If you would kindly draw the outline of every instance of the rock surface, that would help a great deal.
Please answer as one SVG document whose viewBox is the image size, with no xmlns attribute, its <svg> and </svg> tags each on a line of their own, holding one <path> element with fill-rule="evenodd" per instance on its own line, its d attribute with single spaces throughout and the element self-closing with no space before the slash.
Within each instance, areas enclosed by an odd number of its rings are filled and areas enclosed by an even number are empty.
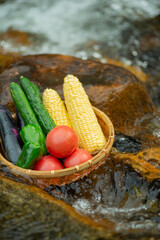
<svg viewBox="0 0 160 240">
<path fill-rule="evenodd" d="M 129 135 L 136 135 L 141 129 L 142 124 L 143 126 L 144 116 L 147 118 L 151 115 L 151 119 L 155 113 L 156 115 L 156 110 L 151 99 L 144 86 L 133 74 L 123 68 L 108 64 L 103 65 L 101 63 L 88 60 L 84 61 L 73 57 L 57 55 L 39 55 L 35 56 L 27 56 L 18 58 L 10 65 L 3 72 L 0 76 L 0 86 L 1 102 L 6 105 L 11 109 L 13 109 L 13 104 L 11 101 L 9 90 L 9 85 L 12 81 L 19 82 L 19 77 L 22 75 L 28 77 L 39 85 L 42 91 L 43 91 L 45 87 L 51 87 L 56 89 L 62 97 L 62 88 L 63 78 L 68 74 L 73 74 L 80 78 L 80 80 L 83 84 L 88 94 L 93 105 L 105 112 L 111 119 L 116 130 Z M 137 124 L 138 129 L 135 128 Z M 133 130 L 133 125 L 135 126 Z"/>
<path fill-rule="evenodd" d="M 123 32 L 123 42 L 125 45 L 126 41 L 126 37 L 128 40 L 128 47 L 123 50 L 120 55 L 126 56 L 126 58 L 131 60 L 133 64 L 138 65 L 136 64 L 141 65 L 142 69 L 148 76 L 146 83 L 146 84 L 148 91 L 152 98 L 155 104 L 158 106 L 159 105 L 160 87 L 159 89 L 160 73 L 160 14 L 152 18 L 138 20 L 134 22 L 133 22 L 132 26 L 131 26 Z"/>
<path fill-rule="evenodd" d="M 85 61 L 73 57 L 58 55 L 35 55 L 31 56 L 27 56 L 14 58 L 0 75 L 0 95 L 1 103 L 6 105 L 13 113 L 15 109 L 9 90 L 9 84 L 14 81 L 19 83 L 19 77 L 22 75 L 27 77 L 40 86 L 41 93 L 47 87 L 55 88 L 63 99 L 62 87 L 63 83 L 63 78 L 68 74 L 73 74 L 77 76 L 83 84 L 88 94 L 92 104 L 106 113 L 110 118 L 113 123 L 115 130 L 121 133 L 130 136 L 138 137 L 142 144 L 141 145 L 142 150 L 152 147 L 156 147 L 160 146 L 160 141 L 157 132 L 160 132 L 159 125 L 160 121 L 155 107 L 143 84 L 131 73 L 123 68 L 108 64 L 101 64 L 101 63 L 89 60 Z"/>
<path fill-rule="evenodd" d="M 68 206 L 64 203 L 50 196 L 43 191 L 35 187 L 29 186 L 25 186 L 21 184 L 0 176 L 0 185 L 1 189 L 0 194 L 1 201 L 0 224 L 1 239 L 16 239 L 27 239 L 25 238 L 34 239 L 93 239 L 98 239 L 102 237 L 104 239 L 110 239 L 114 228 L 114 224 L 110 221 L 108 221 L 108 231 L 101 226 L 95 223 L 91 220 L 75 212 L 72 208 Z M 115 239 L 119 239 L 116 236 L 115 234 Z"/>
<path fill-rule="evenodd" d="M 89 216 L 103 225 L 105 229 L 100 233 L 94 225 L 93 229 L 99 232 L 93 235 L 94 239 L 112 239 L 110 235 L 105 235 L 106 233 L 111 234 L 115 224 L 115 233 L 120 232 L 119 239 L 123 238 L 126 233 L 126 239 L 130 234 L 130 239 L 145 237 L 154 237 L 158 239 L 159 227 L 158 222 L 160 217 L 158 213 L 159 209 L 159 189 L 160 169 L 159 165 L 160 159 L 160 142 L 159 138 L 160 128 L 160 120 L 157 112 L 152 100 L 146 90 L 146 86 L 141 82 L 131 73 L 123 68 L 108 64 L 102 64 L 98 62 L 89 60 L 85 61 L 73 57 L 58 55 L 37 55 L 33 56 L 15 57 L 6 62 L 0 75 L 0 95 L 1 103 L 6 105 L 14 113 L 15 107 L 12 101 L 9 90 L 9 84 L 14 81 L 19 83 L 19 77 L 22 75 L 37 83 L 42 93 L 46 87 L 54 88 L 63 97 L 62 89 L 63 79 L 66 74 L 73 74 L 77 76 L 83 84 L 88 94 L 93 105 L 105 112 L 113 122 L 116 132 L 116 136 L 112 153 L 105 163 L 98 169 L 89 174 L 88 176 L 81 180 L 63 187 L 51 187 L 46 190 L 49 194 L 58 198 L 73 206 L 78 211 Z M 23 206 L 26 201 L 25 194 L 29 194 L 33 195 L 36 188 L 28 187 L 24 187 L 25 193 L 17 192 L 21 196 L 19 200 Z M 6 192 L 4 189 L 6 204 L 4 214 L 8 214 L 8 206 L 13 205 L 17 212 L 17 205 L 10 204 L 8 192 L 8 188 Z M 66 219 L 72 219 L 72 211 L 67 210 Z M 78 230 L 81 225 L 76 218 L 74 227 Z M 4 175 L 11 177 L 18 182 L 19 180 L 10 175 L 2 169 Z M 89 227 L 87 221 L 81 229 Z M 2 179 L 5 189 L 7 185 L 5 183 L 6 180 Z M 59 228 L 63 231 L 63 221 Z M 88 238 L 88 230 L 83 230 Z M 45 209 L 46 212 L 51 211 L 50 207 Z M 16 189 L 21 185 L 13 184 Z M 17 195 L 16 191 L 13 200 Z M 61 213 L 59 220 L 64 213 Z M 110 230 L 105 226 L 109 225 Z M 92 229 L 90 237 L 92 238 Z M 116 239 L 117 235 L 113 237 Z"/>
</svg>

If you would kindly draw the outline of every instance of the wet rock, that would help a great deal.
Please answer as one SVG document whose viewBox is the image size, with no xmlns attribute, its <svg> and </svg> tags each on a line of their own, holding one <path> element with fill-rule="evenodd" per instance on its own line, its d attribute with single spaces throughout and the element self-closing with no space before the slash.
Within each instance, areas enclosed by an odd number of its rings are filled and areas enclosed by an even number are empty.
<svg viewBox="0 0 160 240">
<path fill-rule="evenodd" d="M 160 193 L 160 172 L 159 165 L 160 167 L 159 149 L 148 149 L 148 151 L 142 151 L 136 154 L 113 152 L 103 165 L 102 165 L 96 170 L 92 172 L 82 180 L 77 181 L 69 185 L 61 187 L 55 187 L 51 186 L 49 193 L 54 196 L 65 201 L 67 203 L 71 205 L 80 212 L 89 216 L 97 221 L 100 219 L 110 219 L 115 222 L 116 228 L 124 232 L 136 230 L 137 233 L 143 231 L 144 234 L 148 234 L 152 231 L 152 236 L 156 235 L 159 231 L 158 225 L 160 216 L 159 211 L 160 201 L 159 197 Z M 150 219 L 150 223 L 148 223 L 148 219 Z M 137 230 L 136 226 L 139 226 Z"/>
<path fill-rule="evenodd" d="M 155 65 L 157 69 L 158 67 L 159 69 L 160 57 L 160 15 L 157 16 L 151 19 L 149 19 L 142 23 L 143 25 L 143 29 L 137 21 L 136 27 L 137 25 L 140 33 L 139 36 L 139 47 L 138 52 L 139 50 L 139 56 L 140 60 L 145 61 L 149 62 L 148 63 L 147 67 L 148 71 L 152 71 L 152 74 L 156 73 L 155 72 Z"/>
<path fill-rule="evenodd" d="M 159 88 L 160 74 L 160 15 L 156 16 L 156 17 L 139 21 L 136 21 L 133 23 L 131 28 L 127 28 L 123 33 L 123 36 L 125 36 L 124 43 L 125 43 L 127 37 L 128 45 L 130 46 L 121 52 L 121 55 L 125 56 L 126 58 L 131 60 L 133 64 L 141 66 L 143 71 L 148 74 L 148 77 L 146 83 L 147 89 L 155 104 L 158 106 L 158 105 L 160 101 L 160 92 Z"/>
<path fill-rule="evenodd" d="M 140 149 L 141 151 L 141 142 L 138 138 L 134 138 L 120 133 L 116 131 L 115 136 L 115 138 L 113 146 L 114 147 L 119 151 L 122 152 L 127 152 L 131 153 L 138 152 Z"/>
<path fill-rule="evenodd" d="M 65 75 L 70 73 L 77 75 L 83 84 L 88 94 L 92 104 L 103 111 L 109 116 L 113 123 L 115 130 L 124 136 L 136 137 L 136 140 L 132 139 L 133 142 L 138 144 L 135 151 L 151 148 L 158 147 L 160 146 L 159 129 L 160 120 L 157 114 L 155 107 L 144 86 L 133 74 L 121 67 L 119 67 L 109 64 L 102 64 L 99 62 L 89 60 L 85 61 L 73 57 L 58 55 L 35 55 L 31 56 L 16 57 L 5 69 L 0 75 L 0 93 L 1 103 L 6 105 L 13 112 L 15 112 L 15 108 L 9 90 L 9 84 L 14 81 L 18 82 L 21 75 L 26 76 L 34 82 L 37 83 L 42 93 L 46 87 L 51 87 L 58 91 L 63 98 L 62 89 L 63 79 Z M 124 152 L 132 152 L 131 149 L 127 151 L 127 144 L 125 144 Z M 131 139 L 132 138 L 128 138 L 128 144 L 131 144 Z"/>
<path fill-rule="evenodd" d="M 107 58 L 106 57 L 106 62 L 109 64 L 111 64 L 122 67 L 126 69 L 135 75 L 140 81 L 145 82 L 147 81 L 148 77 L 148 75 L 143 72 L 140 66 L 136 66 L 136 65 L 134 66 L 128 65 L 121 61 L 113 59 Z"/>
<path fill-rule="evenodd" d="M 87 89 L 91 102 L 108 115 L 113 123 L 116 130 L 122 133 L 132 136 L 136 135 L 141 134 L 142 126 L 144 125 L 144 121 L 148 118 L 152 119 L 152 118 L 156 111 L 149 96 L 144 87 L 139 83 L 135 81 L 128 81 L 119 83 L 115 81 L 114 83 L 108 86 L 100 85 L 96 87 L 96 95 L 94 94 L 95 90 L 94 86 L 89 86 Z"/>
<path fill-rule="evenodd" d="M 1 188 L 0 195 L 1 202 L 0 223 L 0 230 L 2 239 L 27 239 L 25 238 L 34 239 L 96 239 L 111 239 L 112 237 L 116 237 L 113 239 L 119 239 L 117 235 L 112 233 L 114 228 L 114 224 L 110 221 L 108 221 L 108 226 L 103 227 L 87 218 L 75 212 L 71 207 L 60 201 L 50 196 L 46 193 L 38 188 L 24 185 L 20 183 L 15 182 L 6 178 L 0 177 L 0 184 Z"/>
<path fill-rule="evenodd" d="M 27 33 L 17 30 L 11 29 L 11 28 L 4 32 L 0 33 L 0 54 L 3 54 L 11 56 L 18 56 L 22 53 L 26 51 L 25 50 L 32 47 L 32 42 L 31 35 Z"/>
<path fill-rule="evenodd" d="M 128 164 L 132 166 L 133 169 L 139 173 L 140 173 L 141 176 L 149 181 L 159 180 L 160 178 L 160 148 L 151 148 L 141 151 L 134 155 L 129 153 L 124 154 L 118 153 L 113 157 L 114 161 L 118 162 L 119 161 L 123 162 L 124 165 Z"/>
<path fill-rule="evenodd" d="M 128 53 L 130 53 L 130 57 L 132 56 L 133 61 L 135 61 L 138 59 L 143 61 L 147 61 L 147 65 L 145 66 L 144 67 L 144 71 L 150 70 L 151 71 L 154 67 L 159 68 L 158 64 L 160 59 L 159 60 L 160 40 L 160 15 L 156 16 L 156 17 L 139 21 L 135 21 L 133 24 L 132 29 L 126 29 L 124 32 L 125 39 L 124 40 L 127 38 L 130 44 L 130 49 L 127 49 Z M 137 41 L 133 40 L 133 36 L 135 37 Z M 154 73 L 156 73 L 155 68 L 153 72 Z M 137 52 L 134 54 L 133 50 Z M 151 54 L 150 56 L 149 58 L 149 54 Z"/>
<path fill-rule="evenodd" d="M 121 67 L 89 60 L 85 61 L 73 57 L 57 55 L 36 55 L 19 57 L 6 66 L 0 76 L 0 90 L 1 102 L 6 105 L 14 112 L 15 108 L 9 93 L 9 84 L 13 81 L 18 82 L 21 75 L 28 77 L 40 87 L 41 93 L 47 87 L 55 88 L 63 98 L 62 89 L 63 79 L 66 74 L 74 74 L 81 80 L 88 94 L 93 105 L 105 112 L 111 119 L 114 125 L 116 132 L 114 147 L 110 156 L 103 165 L 83 179 L 63 187 L 57 187 L 51 186 L 45 189 L 48 193 L 62 200 L 71 205 L 80 212 L 89 216 L 98 222 L 103 220 L 103 225 L 108 224 L 108 219 L 110 219 L 116 224 L 116 230 L 127 234 L 131 231 L 131 235 L 136 232 L 136 237 L 140 238 L 139 234 L 144 233 L 148 236 L 152 236 L 156 237 L 159 232 L 158 224 L 159 198 L 159 155 L 160 145 L 159 134 L 160 130 L 159 125 L 160 121 L 155 107 L 143 83 L 138 80 L 133 74 Z M 122 143 L 124 138 L 125 144 Z"/>
<path fill-rule="evenodd" d="M 2 41 L 6 41 L 4 42 L 8 41 L 12 42 L 13 45 L 20 45 L 18 44 L 25 45 L 30 45 L 31 43 L 29 39 L 27 34 L 18 30 L 9 29 L 9 30 L 5 32 L 0 34 L 0 40 Z"/>
<path fill-rule="evenodd" d="M 39 33 L 25 32 L 18 30 L 10 28 L 7 31 L 3 32 L 0 33 L 0 53 L 3 54 L 18 56 L 22 55 L 23 54 L 28 54 L 34 52 L 34 53 L 39 52 L 39 49 L 43 48 L 43 46 L 44 42 L 48 42 L 48 44 L 54 44 L 53 42 L 51 43 L 50 42 L 45 35 Z"/>
<path fill-rule="evenodd" d="M 0 74 L 2 72 L 9 63 L 13 61 L 14 56 L 12 55 L 8 55 L 0 54 Z"/>
<path fill-rule="evenodd" d="M 62 89 L 63 79 L 66 74 L 72 73 L 79 77 L 83 84 L 88 94 L 93 105 L 105 112 L 111 119 L 114 125 L 115 129 L 125 134 L 132 136 L 138 134 L 141 130 L 141 126 L 144 125 L 144 121 L 152 119 L 154 114 L 156 114 L 156 110 L 151 99 L 144 86 L 133 74 L 123 68 L 108 64 L 102 64 L 98 62 L 89 60 L 85 61 L 73 57 L 57 55 L 39 55 L 35 56 L 25 56 L 19 58 L 6 68 L 0 76 L 1 96 L 3 96 L 1 99 L 2 103 L 8 106 L 13 112 L 15 109 L 13 103 L 9 94 L 6 95 L 6 91 L 8 93 L 9 85 L 12 81 L 19 82 L 19 77 L 23 75 L 30 78 L 34 82 L 38 83 L 42 92 L 47 87 L 52 87 L 56 89 L 62 97 Z"/>
</svg>

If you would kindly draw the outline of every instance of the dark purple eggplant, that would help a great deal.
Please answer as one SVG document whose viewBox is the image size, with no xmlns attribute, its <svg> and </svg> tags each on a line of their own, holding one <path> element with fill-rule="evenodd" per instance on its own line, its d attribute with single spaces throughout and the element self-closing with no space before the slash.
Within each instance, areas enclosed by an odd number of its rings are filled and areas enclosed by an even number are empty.
<svg viewBox="0 0 160 240">
<path fill-rule="evenodd" d="M 16 117 L 17 123 L 16 121 L 18 129 L 20 132 L 21 130 L 25 125 L 23 120 L 19 112 L 18 111 L 17 109 L 16 112 Z"/>
<path fill-rule="evenodd" d="M 4 110 L 8 115 L 12 122 L 13 121 L 14 121 L 11 113 L 8 108 L 1 104 L 0 105 L 0 109 Z"/>
<path fill-rule="evenodd" d="M 2 145 L 2 147 L 4 151 L 4 153 L 7 159 L 8 160 L 14 164 L 16 164 L 18 158 L 22 151 L 22 149 L 19 141 L 20 137 L 13 119 L 11 115 L 8 114 L 8 111 L 4 110 L 5 109 L 1 107 L 0 110 L 0 134 Z"/>
</svg>

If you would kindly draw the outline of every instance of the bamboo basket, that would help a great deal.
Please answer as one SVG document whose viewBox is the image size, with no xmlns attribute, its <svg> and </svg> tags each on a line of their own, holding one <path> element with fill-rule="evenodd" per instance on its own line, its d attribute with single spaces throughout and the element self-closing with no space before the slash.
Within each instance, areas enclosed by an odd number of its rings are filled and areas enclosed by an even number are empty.
<svg viewBox="0 0 160 240">
<path fill-rule="evenodd" d="M 108 156 L 114 141 L 114 129 L 113 125 L 111 121 L 105 113 L 94 107 L 93 108 L 106 138 L 107 142 L 106 144 L 101 151 L 100 151 L 88 161 L 79 165 L 61 170 L 43 171 L 37 171 L 28 169 L 24 169 L 17 166 L 13 164 L 7 160 L 0 154 L 0 163 L 2 167 L 5 167 L 5 171 L 6 171 L 6 167 L 9 173 L 30 183 L 39 186 L 40 188 L 44 188 L 49 186 L 52 185 L 63 185 L 68 184 L 81 178 L 82 178 L 87 175 L 93 170 L 97 168 L 106 160 Z"/>
</svg>

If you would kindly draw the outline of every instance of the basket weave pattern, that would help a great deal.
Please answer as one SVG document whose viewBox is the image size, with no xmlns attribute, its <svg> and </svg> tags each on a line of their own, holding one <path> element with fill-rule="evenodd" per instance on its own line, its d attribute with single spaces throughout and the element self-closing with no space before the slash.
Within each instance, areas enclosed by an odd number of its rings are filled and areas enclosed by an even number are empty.
<svg viewBox="0 0 160 240">
<path fill-rule="evenodd" d="M 27 181 L 28 182 L 38 186 L 42 188 L 52 185 L 63 185 L 68 184 L 79 179 L 80 178 L 82 178 L 87 175 L 93 170 L 99 167 L 106 160 L 109 153 L 113 144 L 114 138 L 114 128 L 110 120 L 107 116 L 106 114 L 94 107 L 93 108 L 106 138 L 107 142 L 103 149 L 92 158 L 86 162 L 74 167 L 68 168 L 62 170 L 50 171 L 36 171 L 28 169 L 24 169 L 16 166 L 11 163 L 8 161 L 0 154 L 0 161 L 1 165 L 7 167 L 8 171 L 14 175 Z"/>
</svg>

